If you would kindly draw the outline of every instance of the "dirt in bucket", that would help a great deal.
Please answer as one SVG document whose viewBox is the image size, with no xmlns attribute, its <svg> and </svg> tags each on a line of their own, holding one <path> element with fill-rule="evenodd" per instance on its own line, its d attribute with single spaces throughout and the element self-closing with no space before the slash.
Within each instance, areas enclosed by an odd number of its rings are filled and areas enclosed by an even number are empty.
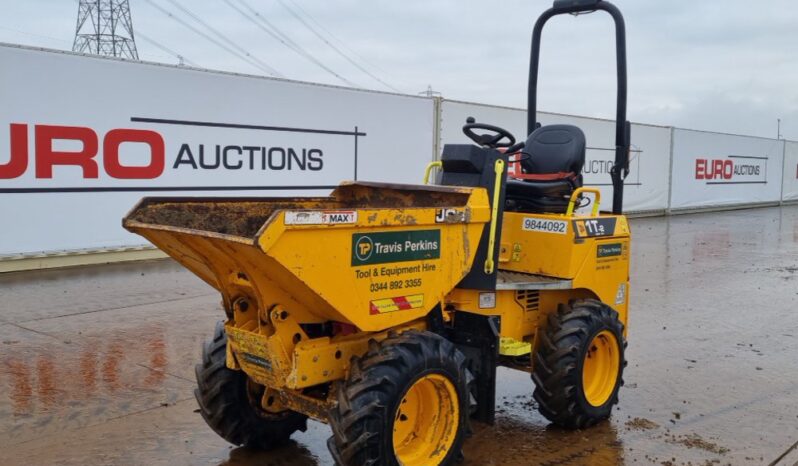
<svg viewBox="0 0 798 466">
<path fill-rule="evenodd" d="M 143 223 L 178 227 L 245 237 L 253 237 L 268 219 L 275 210 L 289 207 L 293 204 L 269 202 L 237 202 L 233 201 L 221 202 L 204 201 L 202 202 L 159 202 L 143 206 L 131 215 L 129 219 Z"/>
</svg>

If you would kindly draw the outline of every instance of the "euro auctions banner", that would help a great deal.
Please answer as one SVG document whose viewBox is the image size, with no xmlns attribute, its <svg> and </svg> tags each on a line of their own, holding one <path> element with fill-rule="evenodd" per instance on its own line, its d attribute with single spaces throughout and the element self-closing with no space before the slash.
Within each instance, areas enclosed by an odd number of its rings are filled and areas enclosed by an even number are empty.
<svg viewBox="0 0 798 466">
<path fill-rule="evenodd" d="M 785 201 L 793 201 L 798 200 L 798 142 L 789 141 L 785 141 L 785 157 L 783 179 L 783 190 L 782 199 Z"/>
<path fill-rule="evenodd" d="M 628 211 L 664 211 L 668 206 L 668 177 L 670 161 L 670 129 L 666 127 L 632 124 L 632 151 L 630 159 L 630 172 L 625 184 L 624 209 Z M 583 174 L 586 185 L 600 187 L 602 194 L 602 209 L 611 210 L 613 190 L 611 184 L 610 171 L 614 164 L 614 146 L 615 126 L 614 121 L 539 112 L 538 119 L 543 125 L 556 124 L 570 124 L 579 127 L 586 135 L 587 151 Z M 444 101 L 442 105 L 441 144 L 464 144 L 472 142 L 461 132 L 467 117 L 472 116 L 479 122 L 500 126 L 510 131 L 519 139 L 526 140 L 527 111 L 520 109 L 451 101 Z"/>
<path fill-rule="evenodd" d="M 424 167 L 432 157 L 434 141 L 434 100 L 303 83 L 77 55 L 0 44 L 0 255 L 62 250 L 135 246 L 145 241 L 121 229 L 121 218 L 143 196 L 303 196 L 324 194 L 343 180 L 360 179 L 410 183 L 422 179 Z"/>
<path fill-rule="evenodd" d="M 777 202 L 781 199 L 784 141 L 761 138 L 678 129 L 674 129 L 671 209 L 678 209 Z"/>
</svg>

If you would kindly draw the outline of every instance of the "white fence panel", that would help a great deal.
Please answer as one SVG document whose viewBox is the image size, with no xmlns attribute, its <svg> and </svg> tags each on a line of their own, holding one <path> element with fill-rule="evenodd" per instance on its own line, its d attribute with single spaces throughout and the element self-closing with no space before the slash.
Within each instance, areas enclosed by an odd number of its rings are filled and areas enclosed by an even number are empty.
<svg viewBox="0 0 798 466">
<path fill-rule="evenodd" d="M 687 130 L 675 128 L 674 135 L 671 208 L 676 210 L 778 202 L 781 196 L 784 141 L 771 139 Z"/>
<path fill-rule="evenodd" d="M 783 183 L 782 200 L 787 201 L 791 201 L 798 200 L 798 142 L 790 141 L 785 141 L 784 154 L 785 158 L 784 164 Z"/>
<path fill-rule="evenodd" d="M 666 127 L 632 124 L 632 150 L 629 176 L 626 180 L 624 209 L 631 212 L 664 211 L 668 206 L 668 183 L 670 148 L 670 129 Z M 610 209 L 613 191 L 609 171 L 613 167 L 615 126 L 612 121 L 540 112 L 537 119 L 543 124 L 574 124 L 585 132 L 588 147 L 584 172 L 585 184 L 601 188 L 604 209 Z M 451 101 L 444 101 L 442 105 L 441 144 L 470 142 L 463 134 L 461 129 L 467 117 L 472 116 L 479 122 L 491 124 L 506 128 L 518 138 L 526 139 L 526 110 Z"/>
<path fill-rule="evenodd" d="M 304 195 L 325 193 L 342 180 L 357 178 L 380 181 L 411 182 L 419 180 L 426 164 L 434 155 L 434 100 L 158 65 L 128 62 L 0 45 L 0 231 L 0 255 L 89 248 L 125 247 L 142 244 L 143 240 L 122 230 L 120 220 L 142 195 Z"/>
</svg>

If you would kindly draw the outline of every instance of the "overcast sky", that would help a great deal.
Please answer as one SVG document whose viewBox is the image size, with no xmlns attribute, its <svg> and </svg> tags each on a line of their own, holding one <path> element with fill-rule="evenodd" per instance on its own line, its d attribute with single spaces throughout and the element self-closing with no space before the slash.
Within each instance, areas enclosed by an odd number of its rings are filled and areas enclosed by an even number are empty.
<svg viewBox="0 0 798 466">
<path fill-rule="evenodd" d="M 525 106 L 530 33 L 535 19 L 552 2 L 535 0 L 505 0 L 493 2 L 466 0 L 244 0 L 307 53 L 304 57 L 274 38 L 222 0 L 130 0 L 140 59 L 177 64 L 177 58 L 145 39 L 152 39 L 200 67 L 256 74 L 265 73 L 165 15 L 155 4 L 210 35 L 214 34 L 179 10 L 174 3 L 182 5 L 244 50 L 289 78 L 342 85 L 342 81 L 318 65 L 313 60 L 360 87 L 391 90 L 358 68 L 363 68 L 392 87 L 413 95 L 431 86 L 446 98 L 518 107 Z M 629 50 L 629 117 L 632 121 L 771 137 L 776 137 L 777 118 L 782 118 L 782 136 L 798 141 L 798 6 L 791 0 L 756 2 L 737 0 L 614 0 L 626 16 Z M 612 19 L 603 13 L 577 17 L 559 17 L 549 22 L 544 34 L 539 102 L 540 110 L 612 118 L 615 95 Z M 71 50 L 78 0 L 5 0 L 0 26 L 0 41 Z M 315 28 L 324 41 L 298 20 L 296 15 Z M 336 45 L 357 67 L 324 42 Z M 246 12 L 239 0 L 228 0 Z"/>
</svg>

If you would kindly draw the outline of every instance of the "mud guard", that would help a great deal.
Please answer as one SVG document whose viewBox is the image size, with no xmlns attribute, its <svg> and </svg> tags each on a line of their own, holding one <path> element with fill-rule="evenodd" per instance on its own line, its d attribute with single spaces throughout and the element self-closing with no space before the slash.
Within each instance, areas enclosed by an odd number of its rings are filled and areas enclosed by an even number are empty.
<svg viewBox="0 0 798 466">
<path fill-rule="evenodd" d="M 468 360 L 468 366 L 476 380 L 476 409 L 472 415 L 474 420 L 492 425 L 495 419 L 496 376 L 498 357 L 500 322 L 500 316 L 486 316 L 462 311 L 458 311 L 454 317 L 454 326 L 446 329 L 446 337 L 455 344 Z"/>
</svg>

